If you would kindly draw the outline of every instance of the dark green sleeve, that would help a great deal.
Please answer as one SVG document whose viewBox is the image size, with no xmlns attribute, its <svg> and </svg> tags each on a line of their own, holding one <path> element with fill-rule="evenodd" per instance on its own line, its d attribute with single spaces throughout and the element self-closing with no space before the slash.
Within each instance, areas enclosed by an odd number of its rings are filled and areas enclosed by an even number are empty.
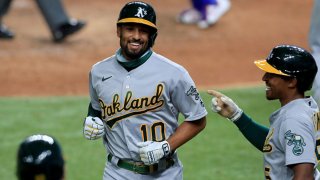
<svg viewBox="0 0 320 180">
<path fill-rule="evenodd" d="M 269 128 L 266 127 L 259 124 L 254 121 L 244 113 L 243 113 L 240 118 L 236 121 L 234 122 L 237 126 L 241 132 L 249 142 L 262 152 L 264 144 L 264 143 L 269 131 Z"/>
<path fill-rule="evenodd" d="M 98 117 L 101 119 L 101 111 L 93 109 L 92 105 L 91 104 L 90 102 L 88 109 L 88 112 L 87 116 Z"/>
</svg>

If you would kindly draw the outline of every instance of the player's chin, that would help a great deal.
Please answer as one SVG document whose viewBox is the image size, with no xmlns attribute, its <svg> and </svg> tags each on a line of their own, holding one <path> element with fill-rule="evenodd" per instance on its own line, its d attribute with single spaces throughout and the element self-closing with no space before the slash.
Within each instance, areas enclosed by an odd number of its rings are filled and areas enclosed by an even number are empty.
<svg viewBox="0 0 320 180">
<path fill-rule="evenodd" d="M 144 53 L 142 49 L 129 49 L 130 54 L 134 56 L 138 56 L 143 54 Z"/>
<path fill-rule="evenodd" d="M 274 100 L 278 98 L 275 98 L 271 93 L 270 95 L 267 91 L 266 93 L 266 99 L 269 100 Z"/>
<path fill-rule="evenodd" d="M 127 56 L 131 58 L 132 59 L 137 59 L 141 57 L 144 53 L 143 51 L 129 51 L 127 54 Z"/>
<path fill-rule="evenodd" d="M 274 99 L 272 97 L 272 91 L 271 93 L 270 89 L 267 88 L 265 92 L 266 96 L 266 99 L 270 100 Z"/>
<path fill-rule="evenodd" d="M 143 55 L 143 54 L 148 50 L 144 48 L 141 48 L 137 49 L 129 49 L 129 54 L 133 55 L 131 56 L 139 57 Z"/>
</svg>

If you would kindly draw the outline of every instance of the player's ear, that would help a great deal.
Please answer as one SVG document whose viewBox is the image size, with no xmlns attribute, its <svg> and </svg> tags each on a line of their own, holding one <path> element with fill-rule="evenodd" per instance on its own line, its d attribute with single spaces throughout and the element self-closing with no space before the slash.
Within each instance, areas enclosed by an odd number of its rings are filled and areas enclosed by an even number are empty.
<svg viewBox="0 0 320 180">
<path fill-rule="evenodd" d="M 296 78 L 291 78 L 287 81 L 289 82 L 288 85 L 289 88 L 297 88 L 298 86 L 298 82 Z"/>
<path fill-rule="evenodd" d="M 117 35 L 120 39 L 121 30 L 121 26 L 118 25 L 117 28 Z"/>
</svg>

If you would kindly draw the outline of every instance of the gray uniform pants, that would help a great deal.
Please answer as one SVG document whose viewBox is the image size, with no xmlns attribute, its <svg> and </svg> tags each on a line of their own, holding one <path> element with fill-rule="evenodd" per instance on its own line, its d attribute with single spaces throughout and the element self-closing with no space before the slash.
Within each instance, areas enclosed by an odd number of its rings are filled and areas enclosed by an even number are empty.
<svg viewBox="0 0 320 180">
<path fill-rule="evenodd" d="M 58 0 L 36 0 L 36 2 L 49 27 L 51 31 L 52 32 L 56 30 L 59 26 L 68 22 L 69 18 L 63 7 L 62 1 Z M 0 0 L 0 23 L 1 21 L 1 17 L 5 15 L 10 7 L 12 0 Z"/>
<path fill-rule="evenodd" d="M 318 103 L 320 105 L 320 61 L 320 0 L 314 0 L 314 5 L 311 18 L 311 22 L 309 34 L 309 45 L 311 49 L 311 52 L 315 59 L 317 63 L 318 68 L 318 72 L 313 85 L 313 96 L 314 98 Z"/>
</svg>

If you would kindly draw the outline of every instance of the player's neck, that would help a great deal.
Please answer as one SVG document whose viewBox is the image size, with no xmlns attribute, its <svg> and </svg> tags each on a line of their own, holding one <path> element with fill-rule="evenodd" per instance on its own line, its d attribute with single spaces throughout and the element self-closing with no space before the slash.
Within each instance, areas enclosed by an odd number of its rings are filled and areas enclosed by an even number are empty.
<svg viewBox="0 0 320 180">
<path fill-rule="evenodd" d="M 297 93 L 291 94 L 290 93 L 286 95 L 286 96 L 279 99 L 281 106 L 284 106 L 290 102 L 297 99 L 301 99 L 305 97 L 304 94 Z"/>
<path fill-rule="evenodd" d="M 128 61 L 129 60 L 124 60 L 125 57 L 121 54 L 121 51 L 118 51 L 117 54 L 117 60 L 121 66 L 122 66 L 128 71 L 130 71 L 138 67 L 147 61 L 152 54 L 152 51 L 150 50 L 149 49 L 146 53 L 139 58 L 134 60 Z"/>
</svg>

